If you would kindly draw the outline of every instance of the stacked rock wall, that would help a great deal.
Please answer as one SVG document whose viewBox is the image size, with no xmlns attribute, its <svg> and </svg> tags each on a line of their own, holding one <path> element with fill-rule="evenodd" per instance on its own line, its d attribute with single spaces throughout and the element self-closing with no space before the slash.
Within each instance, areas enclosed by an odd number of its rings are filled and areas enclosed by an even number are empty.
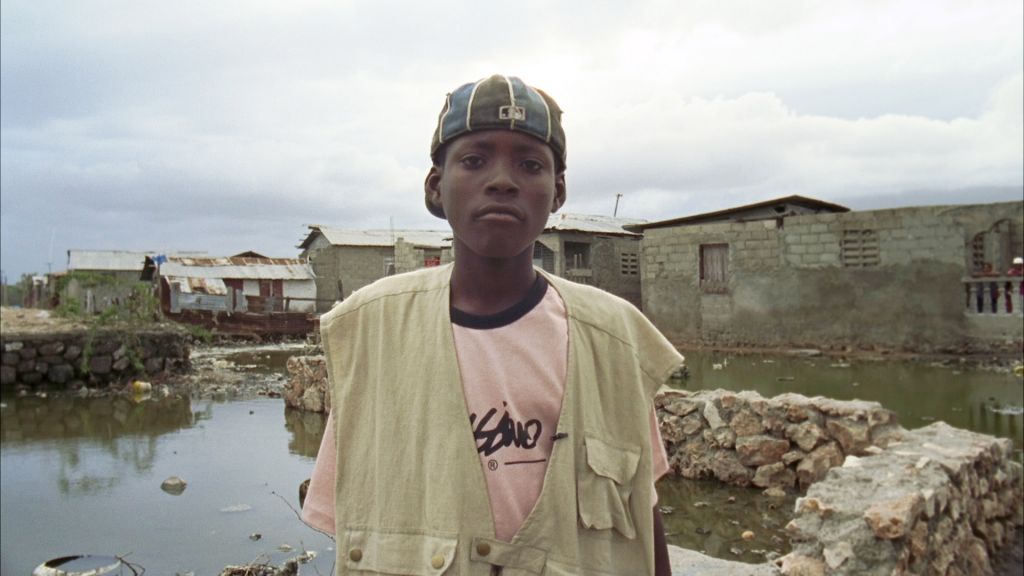
<svg viewBox="0 0 1024 576">
<path fill-rule="evenodd" d="M 190 349 L 184 334 L 178 331 L 133 332 L 116 330 L 90 332 L 82 331 L 39 334 L 4 334 L 2 341 L 2 363 L 0 367 L 0 383 L 5 387 L 37 387 L 49 385 L 60 387 L 77 388 L 85 385 L 100 386 L 134 377 L 167 371 L 180 372 L 189 369 Z"/>
<path fill-rule="evenodd" d="M 715 479 L 733 485 L 791 489 L 799 487 L 804 489 L 824 477 L 829 469 L 842 463 L 846 455 L 864 455 L 873 447 L 884 446 L 901 434 L 895 415 L 874 402 L 856 401 L 843 402 L 820 397 L 810 398 L 797 394 L 785 394 L 769 399 L 748 391 L 735 393 L 722 390 L 693 392 L 670 390 L 658 395 L 656 405 L 671 468 L 676 474 L 693 479 Z"/>
<path fill-rule="evenodd" d="M 887 575 L 920 574 L 951 575 L 992 575 L 990 555 L 1014 538 L 1024 521 L 1021 465 L 1011 460 L 1012 441 L 961 430 L 939 422 L 904 434 L 904 440 L 891 443 L 888 449 L 866 458 L 848 457 L 842 467 L 831 469 L 824 480 L 811 486 L 806 496 L 797 500 L 794 518 L 787 527 L 794 550 L 778 561 L 783 574 Z"/>
<path fill-rule="evenodd" d="M 283 395 L 287 406 L 311 412 L 329 413 L 331 404 L 331 398 L 327 379 L 325 359 L 321 354 L 316 356 L 293 356 L 288 359 L 286 366 L 291 377 L 285 387 Z"/>
<path fill-rule="evenodd" d="M 671 390 L 658 395 L 656 406 L 672 471 L 685 477 L 714 479 L 734 485 L 807 490 L 806 496 L 797 500 L 793 519 L 786 528 L 794 549 L 774 565 L 785 575 L 992 575 L 990 555 L 1009 541 L 1024 523 L 1021 464 L 1012 461 L 1012 441 L 954 428 L 941 422 L 911 432 L 898 426 L 895 415 L 874 402 L 842 401 L 786 393 L 768 400 L 753 392 L 702 391 L 694 392 Z"/>
</svg>

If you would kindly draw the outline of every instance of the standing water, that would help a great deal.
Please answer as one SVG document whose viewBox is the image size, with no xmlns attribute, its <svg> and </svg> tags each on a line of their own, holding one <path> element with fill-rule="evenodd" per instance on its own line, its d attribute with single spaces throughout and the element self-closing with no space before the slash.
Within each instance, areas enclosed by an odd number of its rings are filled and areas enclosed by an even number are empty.
<svg viewBox="0 0 1024 576">
<path fill-rule="evenodd" d="M 288 410 L 279 398 L 235 397 L 223 391 L 205 395 L 155 397 L 135 402 L 126 397 L 6 396 L 0 400 L 0 574 L 27 574 L 48 559 L 80 554 L 119 556 L 153 574 L 217 575 L 226 565 L 256 562 L 277 565 L 305 550 L 319 554 L 300 569 L 303 574 L 331 574 L 334 541 L 302 524 L 295 516 L 298 484 L 309 477 L 325 424 L 324 416 Z M 827 359 L 687 353 L 691 376 L 683 388 L 753 389 L 767 397 L 789 391 L 837 398 L 875 400 L 898 413 L 901 424 L 912 429 L 942 419 L 953 425 L 1013 439 L 1019 459 L 1023 441 L 1021 380 L 1010 373 L 899 362 L 843 362 Z M 782 528 L 790 518 L 794 498 L 768 499 L 758 491 L 667 478 L 658 484 L 669 542 L 720 557 L 757 563 L 788 548 Z M 199 350 L 194 362 L 244 374 L 246 382 L 283 383 L 283 361 L 298 348 L 264 347 L 242 351 Z M 176 475 L 187 483 L 179 495 L 161 490 L 161 482 Z M 740 538 L 746 529 L 755 533 L 752 539 Z"/>
</svg>

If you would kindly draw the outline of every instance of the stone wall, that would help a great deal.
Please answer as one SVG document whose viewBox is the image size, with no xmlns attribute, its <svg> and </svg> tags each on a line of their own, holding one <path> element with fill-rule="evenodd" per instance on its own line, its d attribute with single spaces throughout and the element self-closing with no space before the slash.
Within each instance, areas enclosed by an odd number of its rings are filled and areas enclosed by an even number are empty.
<svg viewBox="0 0 1024 576">
<path fill-rule="evenodd" d="M 166 372 L 185 372 L 190 366 L 187 333 L 179 330 L 156 330 L 139 332 L 110 329 L 93 331 L 77 331 L 42 334 L 2 334 L 2 363 L 0 367 L 0 383 L 4 387 L 28 386 L 35 387 L 50 385 L 59 387 L 78 388 L 85 385 L 100 386 L 136 377 Z"/>
<path fill-rule="evenodd" d="M 785 574 L 885 575 L 922 574 L 951 575 L 992 575 L 991 556 L 1015 537 L 1024 522 L 1021 464 L 1011 461 L 1012 441 L 964 431 L 940 422 L 905 433 L 903 441 L 891 443 L 888 449 L 866 458 L 848 457 L 842 467 L 832 469 L 824 480 L 813 485 L 795 505 L 795 517 L 786 528 L 794 550 L 776 562 Z"/>
<path fill-rule="evenodd" d="M 670 466 L 676 474 L 693 479 L 715 479 L 732 485 L 790 489 L 807 487 L 823 478 L 829 469 L 842 464 L 846 455 L 863 455 L 902 436 L 895 414 L 875 402 L 835 400 L 790 393 L 767 399 L 752 391 L 735 393 L 722 390 L 690 392 L 670 389 L 657 396 L 656 405 Z"/>
<path fill-rule="evenodd" d="M 804 575 L 833 574 L 991 574 L 989 555 L 1001 548 L 1024 522 L 1021 464 L 1011 461 L 1012 441 L 953 428 L 941 422 L 911 432 L 898 426 L 895 415 L 874 402 L 839 401 L 790 393 L 767 399 L 753 392 L 702 391 L 694 392 L 671 390 L 658 395 L 656 406 L 672 472 L 688 478 L 705 478 L 742 486 L 751 485 L 772 490 L 806 490 L 806 496 L 797 501 L 794 520 L 786 527 L 794 550 L 777 562 L 782 574 Z"/>
<path fill-rule="evenodd" d="M 315 356 L 293 356 L 288 358 L 286 365 L 290 378 L 284 389 L 283 396 L 287 406 L 298 409 L 311 412 L 330 413 L 331 401 L 330 390 L 327 384 L 327 376 L 325 358 L 321 355 Z"/>
<path fill-rule="evenodd" d="M 781 220 L 683 225 L 645 230 L 641 263 L 643 310 L 673 341 L 732 346 L 864 348 L 880 348 L 926 352 L 987 351 L 1006 348 L 1019 351 L 1024 339 L 1024 328 L 1018 318 L 1009 318 L 993 327 L 977 326 L 966 312 L 964 277 L 971 273 L 973 238 L 1001 222 L 1007 223 L 1009 257 L 1023 255 L 1024 204 L 1020 201 L 981 205 L 919 207 L 857 212 L 790 216 Z M 728 244 L 728 285 L 717 293 L 709 293 L 700 286 L 700 249 L 705 244 Z M 848 256 L 856 243 L 865 259 Z"/>
</svg>

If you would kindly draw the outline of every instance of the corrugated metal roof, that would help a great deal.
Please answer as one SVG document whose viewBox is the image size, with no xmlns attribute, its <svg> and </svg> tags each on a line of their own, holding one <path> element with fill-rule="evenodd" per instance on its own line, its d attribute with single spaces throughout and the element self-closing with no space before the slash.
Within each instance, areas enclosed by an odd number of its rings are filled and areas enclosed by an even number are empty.
<svg viewBox="0 0 1024 576">
<path fill-rule="evenodd" d="M 640 235 L 627 230 L 623 226 L 643 224 L 646 220 L 621 218 L 598 215 L 563 213 L 556 213 L 549 216 L 545 231 L 572 231 L 599 234 L 610 234 L 632 236 Z"/>
<path fill-rule="evenodd" d="M 683 217 L 630 226 L 632 229 L 640 231 L 651 228 L 658 228 L 679 225 L 694 224 L 706 221 L 713 220 L 735 215 L 744 212 L 777 205 L 792 204 L 808 208 L 820 212 L 830 212 L 841 213 L 851 211 L 848 207 L 798 195 L 793 195 L 726 209 Z"/>
<path fill-rule="evenodd" d="M 406 242 L 418 247 L 439 248 L 446 248 L 451 246 L 452 231 L 448 230 L 415 230 L 407 229 L 385 230 L 361 230 L 343 229 L 314 225 L 310 225 L 310 237 L 318 231 L 323 234 L 330 244 L 340 246 L 393 246 L 397 239 L 401 238 Z M 300 247 L 306 247 L 310 241 L 308 237 Z"/>
<path fill-rule="evenodd" d="M 234 257 L 208 258 L 190 258 L 172 257 L 160 265 L 160 275 L 187 278 L 224 279 L 242 279 L 265 280 L 277 279 L 290 280 L 314 280 L 315 276 L 310 265 L 305 261 L 298 259 Z"/>
<path fill-rule="evenodd" d="M 89 250 L 68 250 L 68 270 L 93 270 L 116 271 L 142 271 L 146 257 L 152 252 Z"/>
<path fill-rule="evenodd" d="M 67 270 L 71 271 L 76 270 L 131 271 L 142 271 L 146 257 L 158 254 L 200 256 L 206 252 L 182 252 L 148 251 L 96 250 L 75 250 L 67 250 L 68 258 Z"/>
<path fill-rule="evenodd" d="M 213 295 L 227 295 L 227 288 L 222 279 L 216 278 L 207 278 L 187 277 L 164 275 L 169 283 L 178 283 L 182 293 L 197 293 Z"/>
</svg>

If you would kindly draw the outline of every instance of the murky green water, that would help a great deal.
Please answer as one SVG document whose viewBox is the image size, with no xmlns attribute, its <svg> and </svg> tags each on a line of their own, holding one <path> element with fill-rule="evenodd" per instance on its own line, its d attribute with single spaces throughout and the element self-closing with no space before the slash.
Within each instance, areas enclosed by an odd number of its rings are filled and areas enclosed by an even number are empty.
<svg viewBox="0 0 1024 576">
<path fill-rule="evenodd" d="M 288 506 L 297 507 L 297 485 L 309 475 L 325 424 L 323 416 L 286 410 L 281 399 L 218 401 L 172 397 L 135 403 L 123 398 L 3 397 L 0 418 L 0 574 L 27 574 L 44 560 L 70 554 L 124 555 L 151 574 L 217 574 L 225 565 L 259 561 L 277 563 L 294 554 L 279 551 L 281 544 L 322 553 L 312 564 L 303 566 L 302 574 L 330 574 L 333 541 L 301 524 Z M 902 424 L 913 429 L 940 418 L 954 425 L 1013 439 L 1019 453 L 1024 444 L 1021 408 L 1024 398 L 1021 380 L 1011 374 L 894 362 L 843 362 L 821 358 L 806 359 L 690 353 L 688 388 L 752 389 L 769 396 L 788 391 L 846 399 L 876 400 L 898 412 Z M 664 518 L 670 542 L 721 557 L 756 562 L 767 552 L 784 552 L 787 546 L 782 528 L 789 520 L 794 498 L 770 499 L 757 492 L 702 482 L 663 480 L 659 485 L 661 504 L 674 510 Z M 236 353 L 227 358 L 259 378 L 284 371 L 283 362 L 292 351 L 269 348 Z M 174 474 L 189 482 L 183 494 L 176 496 L 161 491 L 160 482 Z M 750 529 L 756 537 L 744 541 L 740 535 Z"/>
</svg>

